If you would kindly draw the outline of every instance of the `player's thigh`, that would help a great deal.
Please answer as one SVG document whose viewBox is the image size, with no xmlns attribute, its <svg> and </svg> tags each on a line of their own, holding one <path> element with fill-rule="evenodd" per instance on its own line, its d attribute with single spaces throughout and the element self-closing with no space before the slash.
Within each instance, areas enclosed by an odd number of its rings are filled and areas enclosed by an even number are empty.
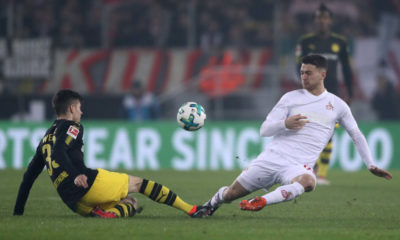
<svg viewBox="0 0 400 240">
<path fill-rule="evenodd" d="M 236 181 L 240 183 L 247 191 L 251 192 L 255 191 L 259 189 L 268 189 L 277 182 L 277 174 L 279 171 L 279 166 L 256 160 L 251 163 L 248 167 L 243 170 L 241 174 L 237 177 Z"/>
<path fill-rule="evenodd" d="M 288 164 L 283 170 L 280 175 L 280 184 L 283 185 L 291 184 L 293 180 L 297 179 L 300 176 L 306 176 L 310 178 L 310 181 L 306 181 L 308 182 L 312 182 L 312 186 L 311 186 L 314 190 L 316 181 L 316 177 L 313 171 L 313 167 L 311 165 L 303 164 Z"/>
<path fill-rule="evenodd" d="M 77 204 L 77 213 L 87 212 L 90 207 L 101 206 L 107 206 L 118 203 L 122 199 L 126 197 L 128 193 L 129 178 L 127 174 L 108 171 L 102 169 L 98 169 L 98 174 L 93 184 L 90 189 L 82 198 Z"/>
</svg>

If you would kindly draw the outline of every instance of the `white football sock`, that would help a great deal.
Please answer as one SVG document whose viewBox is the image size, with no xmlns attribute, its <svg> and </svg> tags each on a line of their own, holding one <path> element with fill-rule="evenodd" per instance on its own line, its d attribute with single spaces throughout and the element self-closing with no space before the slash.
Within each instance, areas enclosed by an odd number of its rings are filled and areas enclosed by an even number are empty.
<svg viewBox="0 0 400 240">
<path fill-rule="evenodd" d="M 220 188 L 217 192 L 210 200 L 211 206 L 213 207 L 217 207 L 221 204 L 224 203 L 223 197 L 223 193 L 228 187 L 226 186 L 224 186 Z"/>
<path fill-rule="evenodd" d="M 269 193 L 262 196 L 262 197 L 266 199 L 267 203 L 267 205 L 279 203 L 285 201 L 289 201 L 300 195 L 304 193 L 304 188 L 300 183 L 296 182 L 293 183 L 293 184 L 281 186 Z"/>
</svg>

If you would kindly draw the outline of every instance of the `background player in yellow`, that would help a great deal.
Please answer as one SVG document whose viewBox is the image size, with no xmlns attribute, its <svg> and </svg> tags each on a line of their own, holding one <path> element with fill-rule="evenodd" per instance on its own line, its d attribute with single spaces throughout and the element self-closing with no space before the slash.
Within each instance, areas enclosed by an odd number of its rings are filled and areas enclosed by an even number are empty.
<svg viewBox="0 0 400 240">
<path fill-rule="evenodd" d="M 314 18 L 316 30 L 301 37 L 296 48 L 296 60 L 300 69 L 300 62 L 302 57 L 312 54 L 318 54 L 324 56 L 328 61 L 328 68 L 327 75 L 324 82 L 326 90 L 344 99 L 349 104 L 350 104 L 353 94 L 352 82 L 353 78 L 349 59 L 347 43 L 344 37 L 331 31 L 333 13 L 323 4 L 321 4 L 314 14 Z M 317 175 L 317 183 L 323 185 L 329 185 L 330 183 L 326 178 L 327 173 L 329 166 L 333 144 L 332 143 L 332 139 L 330 139 L 327 145 L 320 155 L 318 160 L 315 166 L 315 170 Z M 339 82 L 337 76 L 337 69 L 339 61 L 342 66 L 344 80 L 347 90 L 346 94 L 340 94 Z"/>
<path fill-rule="evenodd" d="M 78 93 L 71 90 L 60 90 L 54 97 L 52 102 L 57 118 L 41 140 L 37 148 L 36 153 L 30 163 L 24 175 L 23 180 L 20 186 L 14 210 L 14 215 L 22 215 L 32 185 L 45 166 L 54 186 L 64 203 L 72 210 L 84 216 L 92 216 L 106 218 L 112 218 L 133 216 L 138 211 L 136 199 L 128 194 L 138 192 L 147 196 L 154 201 L 169 205 L 183 211 L 193 217 L 200 217 L 198 210 L 202 208 L 186 203 L 167 187 L 153 181 L 122 173 L 112 172 L 101 169 L 90 169 L 85 166 L 83 155 L 83 127 L 80 123 L 82 113 L 81 108 L 82 97 Z"/>
</svg>

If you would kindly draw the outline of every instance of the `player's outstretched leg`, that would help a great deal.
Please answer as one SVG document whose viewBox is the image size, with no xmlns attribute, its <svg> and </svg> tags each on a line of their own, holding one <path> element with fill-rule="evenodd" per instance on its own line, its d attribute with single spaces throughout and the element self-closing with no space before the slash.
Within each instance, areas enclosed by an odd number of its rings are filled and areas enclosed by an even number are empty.
<svg viewBox="0 0 400 240">
<path fill-rule="evenodd" d="M 212 198 L 202 205 L 205 207 L 206 207 L 209 212 L 208 211 L 208 216 L 210 216 L 225 202 L 223 196 L 224 191 L 229 188 L 227 186 L 223 186 L 218 190 Z"/>
<path fill-rule="evenodd" d="M 245 200 L 241 201 L 240 206 L 239 204 L 240 209 L 250 211 L 259 211 L 267 205 L 269 205 L 291 200 L 304 193 L 305 189 L 303 185 L 298 182 L 293 183 L 288 185 L 281 186 L 269 193 L 261 197 L 257 197 L 249 200 Z"/>
<path fill-rule="evenodd" d="M 127 217 L 131 217 L 140 212 L 141 208 L 138 209 L 137 204 L 137 199 L 131 196 L 128 196 L 124 199 L 123 199 L 118 203 L 108 208 L 103 209 L 99 206 L 95 207 L 91 212 L 91 216 L 95 217 L 106 218 L 114 218 Z"/>
<path fill-rule="evenodd" d="M 211 216 L 223 203 L 230 203 L 230 202 L 246 195 L 250 193 L 250 192 L 243 187 L 239 182 L 235 180 L 232 185 L 228 187 L 226 186 L 221 187 L 212 198 L 203 205 L 206 209 L 208 214 L 207 215 L 207 216 Z"/>
<path fill-rule="evenodd" d="M 299 196 L 305 192 L 309 192 L 314 190 L 315 184 L 315 177 L 308 174 L 302 174 L 292 179 L 292 184 L 284 185 L 279 187 L 272 192 L 268 193 L 261 197 L 257 197 L 253 199 L 241 201 L 239 206 L 241 210 L 252 211 L 258 211 L 268 205 L 279 203 L 292 200 L 298 196 Z"/>
<path fill-rule="evenodd" d="M 163 185 L 147 179 L 143 179 L 140 187 L 139 192 L 147 196 L 152 200 L 161 203 L 174 207 L 185 212 L 189 215 L 193 217 L 202 217 L 202 211 L 199 211 L 204 208 L 200 206 L 190 205 L 184 201 L 172 191 L 170 189 Z"/>
</svg>

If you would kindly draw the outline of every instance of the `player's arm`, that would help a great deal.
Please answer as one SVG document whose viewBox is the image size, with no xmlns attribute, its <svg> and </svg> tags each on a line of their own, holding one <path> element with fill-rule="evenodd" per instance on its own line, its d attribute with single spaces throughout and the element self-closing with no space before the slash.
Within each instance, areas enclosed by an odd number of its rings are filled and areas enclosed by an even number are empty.
<svg viewBox="0 0 400 240">
<path fill-rule="evenodd" d="M 80 171 L 74 166 L 73 161 L 68 155 L 68 151 L 71 149 L 74 144 L 78 139 L 78 137 L 82 137 L 82 134 L 78 134 L 81 132 L 81 125 L 76 125 L 66 124 L 62 127 L 56 132 L 56 142 L 54 143 L 52 155 L 52 159 L 56 159 L 57 163 L 63 166 L 67 172 L 70 177 L 74 179 L 74 184 L 80 183 L 83 181 L 75 181 L 78 176 L 82 175 L 82 171 Z M 84 187 L 88 185 L 85 184 L 81 185 L 76 185 Z M 83 177 L 78 177 L 81 178 Z"/>
<path fill-rule="evenodd" d="M 353 96 L 353 76 L 350 64 L 350 60 L 349 56 L 346 42 L 344 42 L 340 52 L 339 56 L 342 66 L 342 68 L 344 79 L 348 93 L 349 101 Z"/>
<path fill-rule="evenodd" d="M 30 191 L 31 188 L 34 182 L 39 175 L 42 171 L 45 165 L 45 162 L 41 159 L 41 155 L 37 152 L 40 150 L 37 150 L 35 155 L 31 161 L 25 173 L 24 174 L 22 182 L 19 188 L 18 194 L 14 208 L 14 210 L 13 214 L 16 215 L 23 215 L 26 202 L 28 198 Z"/>
<path fill-rule="evenodd" d="M 371 173 L 377 176 L 390 180 L 393 176 L 388 172 L 375 166 L 369 147 L 365 138 L 363 134 L 360 130 L 351 112 L 349 107 L 343 101 L 340 106 L 342 109 L 342 115 L 338 122 L 344 127 L 352 139 L 354 143 L 356 148 L 362 159 Z"/>
<path fill-rule="evenodd" d="M 288 129 L 293 129 L 290 121 L 289 125 L 287 125 L 288 115 L 288 109 L 287 104 L 286 95 L 284 95 L 267 116 L 260 129 L 260 135 L 263 137 L 270 137 L 275 135 L 282 131 L 284 131 Z"/>
<path fill-rule="evenodd" d="M 77 149 L 76 147 L 69 151 L 69 158 L 73 163 L 73 165 L 78 172 L 80 173 L 85 172 L 87 168 L 84 163 L 84 161 L 82 149 Z M 87 180 L 87 176 L 83 174 L 80 174 L 75 177 L 74 182 L 76 186 L 86 188 L 88 187 Z M 70 145 L 75 144 L 76 141 L 80 141 L 83 142 L 83 137 L 84 129 L 82 125 L 80 125 L 79 128 L 79 132 L 76 138 L 75 140 L 74 138 L 74 143 L 71 141 Z"/>
</svg>

